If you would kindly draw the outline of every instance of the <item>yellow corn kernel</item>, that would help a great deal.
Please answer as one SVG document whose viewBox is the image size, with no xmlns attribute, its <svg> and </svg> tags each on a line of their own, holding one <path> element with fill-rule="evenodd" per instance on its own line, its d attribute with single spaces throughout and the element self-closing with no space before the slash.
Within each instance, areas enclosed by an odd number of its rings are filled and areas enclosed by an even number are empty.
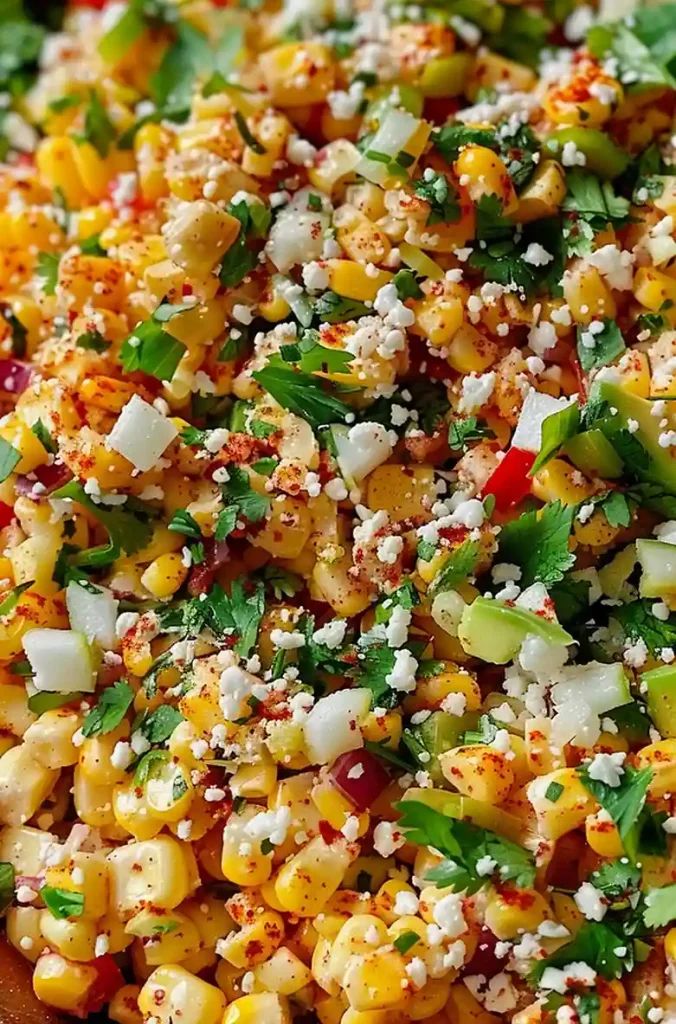
<svg viewBox="0 0 676 1024">
<path fill-rule="evenodd" d="M 486 147 L 468 144 L 460 153 L 454 165 L 454 170 L 457 177 L 468 176 L 467 189 L 473 203 L 477 204 L 483 196 L 496 195 L 501 203 L 504 213 L 511 213 L 516 209 L 518 202 L 510 176 L 504 163 L 494 152 Z"/>
<path fill-rule="evenodd" d="M 588 815 L 585 824 L 585 833 L 587 842 L 591 849 L 602 857 L 617 858 L 623 855 L 624 847 L 617 828 L 613 821 L 607 819 L 605 814 Z"/>
<path fill-rule="evenodd" d="M 494 363 L 497 357 L 498 351 L 496 344 L 470 323 L 462 322 L 447 345 L 448 351 L 446 357 L 451 367 L 461 373 L 481 373 Z"/>
<path fill-rule="evenodd" d="M 247 832 L 247 825 L 260 811 L 255 805 L 247 805 L 241 812 L 230 816 L 224 829 L 221 862 L 221 869 L 225 877 L 236 885 L 245 886 L 260 885 L 270 877 L 272 870 L 271 854 L 264 854 L 261 849 L 261 840 L 252 838 Z M 247 850 L 243 855 L 242 849 Z"/>
<path fill-rule="evenodd" d="M 138 999 L 141 986 L 130 984 L 122 987 L 114 994 L 107 1008 L 108 1017 L 116 1024 L 142 1024 L 143 1019 L 138 1007 Z"/>
<path fill-rule="evenodd" d="M 258 305 L 258 314 L 273 324 L 285 319 L 289 315 L 290 307 L 278 288 L 270 283 L 269 290 L 265 292 Z"/>
<path fill-rule="evenodd" d="M 231 1003 L 227 1010 L 223 1019 L 223 1024 L 277 1024 L 291 1024 L 292 1018 L 286 999 L 281 995 L 270 993 L 261 993 L 243 996 Z"/>
<path fill-rule="evenodd" d="M 28 906 L 8 907 L 5 920 L 6 935 L 8 940 L 20 954 L 34 964 L 44 947 L 44 943 L 40 929 L 40 922 L 42 911 L 37 908 Z"/>
<path fill-rule="evenodd" d="M 585 263 L 578 263 L 564 273 L 562 285 L 565 300 L 569 307 L 573 319 L 577 324 L 587 325 L 593 320 L 605 318 L 614 318 L 616 314 L 616 304 L 611 292 L 596 268 Z M 675 285 L 674 292 L 676 297 L 676 282 L 671 282 Z M 637 296 L 638 302 L 643 301 Z"/>
<path fill-rule="evenodd" d="M 93 959 L 97 929 L 93 921 L 81 919 L 75 920 L 61 919 L 55 918 L 49 910 L 43 910 L 40 919 L 40 930 L 43 937 L 51 947 L 63 956 L 71 960 L 87 962 Z"/>
<path fill-rule="evenodd" d="M 182 555 L 175 553 L 169 553 L 160 556 L 151 563 L 141 577 L 142 584 L 155 597 L 162 600 L 172 597 L 182 585 L 187 577 L 189 569 L 183 562 Z"/>
<path fill-rule="evenodd" d="M 391 246 L 387 236 L 366 216 L 355 208 L 348 205 L 344 205 L 334 212 L 334 222 L 337 228 L 336 238 L 341 247 L 351 260 L 364 264 L 370 263 L 378 265 L 384 261 L 390 252 Z"/>
<path fill-rule="evenodd" d="M 179 1020 L 184 1024 L 221 1024 L 226 1003 L 225 998 L 219 989 L 196 977 L 180 966 L 169 964 L 158 968 L 152 973 L 143 986 L 138 998 L 139 1009 L 145 1018 L 154 1018 L 162 1024 L 171 1024 L 172 1021 Z"/>
<path fill-rule="evenodd" d="M 553 160 L 543 160 L 538 166 L 534 175 L 519 197 L 515 219 L 520 223 L 525 223 L 554 215 L 559 208 L 566 194 L 566 186 L 565 175 L 560 165 Z"/>
<path fill-rule="evenodd" d="M 275 894 L 286 911 L 305 917 L 314 916 L 321 911 L 341 883 L 351 859 L 352 855 L 346 842 L 338 839 L 328 846 L 321 837 L 315 837 L 281 867 L 275 881 Z"/>
<path fill-rule="evenodd" d="M 200 944 L 199 933 L 195 924 L 190 918 L 176 910 L 163 913 L 152 910 L 142 910 L 126 923 L 125 932 L 141 940 L 143 959 L 146 965 L 153 967 L 166 963 L 178 963 L 184 960 L 198 949 Z"/>
<path fill-rule="evenodd" d="M 574 768 L 562 768 L 538 777 L 527 788 L 528 799 L 534 809 L 540 834 L 546 839 L 554 840 L 571 831 L 582 826 L 587 816 L 596 810 L 596 804 L 591 794 L 587 791 Z M 556 802 L 547 799 L 546 793 L 552 782 L 564 787 Z"/>
<path fill-rule="evenodd" d="M 274 558 L 292 559 L 299 556 L 307 544 L 312 528 L 312 521 L 306 504 L 293 497 L 286 497 L 282 500 L 273 502 L 271 511 L 262 528 L 255 536 L 252 542 L 254 547 L 260 547 Z"/>
<path fill-rule="evenodd" d="M 622 389 L 643 398 L 648 398 L 650 394 L 650 387 L 651 381 L 650 366 L 647 354 L 638 350 L 627 350 L 617 364 L 617 369 L 620 376 L 619 384 Z"/>
<path fill-rule="evenodd" d="M 371 605 L 371 588 L 369 582 L 362 577 L 356 579 L 350 571 L 353 563 L 350 550 L 340 549 L 341 553 L 335 560 L 318 559 L 312 574 L 312 582 L 321 596 L 340 617 L 349 617 L 363 613 Z"/>
<path fill-rule="evenodd" d="M 311 797 L 322 818 L 328 821 L 333 828 L 340 830 L 345 824 L 347 818 L 352 816 L 357 817 L 359 823 L 357 835 L 362 836 L 367 830 L 369 825 L 369 814 L 365 812 L 357 814 L 353 804 L 333 785 L 328 778 L 320 781 L 312 788 Z"/>
<path fill-rule="evenodd" d="M 287 141 L 293 130 L 293 126 L 286 116 L 268 109 L 261 114 L 255 114 L 248 119 L 248 128 L 254 138 L 260 143 L 260 148 L 265 152 L 257 152 L 246 144 L 242 157 L 242 170 L 247 173 L 260 178 L 268 177 L 273 174 L 275 163 L 284 156 L 284 152 Z"/>
<path fill-rule="evenodd" d="M 513 890 L 505 887 L 499 892 L 494 892 L 489 896 L 485 912 L 485 924 L 498 938 L 503 940 L 515 937 L 519 933 L 524 931 L 535 932 L 540 923 L 550 916 L 549 907 L 542 895 L 535 890 L 523 889 Z"/>
<path fill-rule="evenodd" d="M 393 276 L 391 272 L 379 269 L 375 272 L 368 272 L 366 266 L 352 260 L 332 258 L 326 261 L 326 267 L 329 283 L 329 288 L 340 295 L 360 301 L 373 301 L 379 289 L 389 282 Z"/>
<path fill-rule="evenodd" d="M 333 980 L 342 986 L 345 973 L 351 958 L 355 956 L 360 956 L 373 951 L 375 947 L 385 946 L 388 942 L 387 930 L 382 920 L 378 917 L 366 914 L 358 914 L 344 923 L 335 937 L 332 944 L 328 965 L 328 971 Z M 372 938 L 378 941 L 369 941 Z"/>
<path fill-rule="evenodd" d="M 676 962 L 676 928 L 670 928 L 665 937 L 664 947 L 667 957 L 672 963 Z"/>
<path fill-rule="evenodd" d="M 532 775 L 544 775 L 564 766 L 563 753 L 554 754 L 552 750 L 551 733 L 551 720 L 538 716 L 527 721 L 525 727 L 525 733 L 526 753 L 528 768 Z"/>
<path fill-rule="evenodd" d="M 93 782 L 84 775 L 79 765 L 76 765 L 74 772 L 73 798 L 77 813 L 84 823 L 94 827 L 104 827 L 113 825 L 115 821 L 112 806 L 112 785 L 99 785 Z"/>
<path fill-rule="evenodd" d="M 233 797 L 244 797 L 250 799 L 256 799 L 269 796 L 275 789 L 278 771 L 277 766 L 265 747 L 260 761 L 254 764 L 241 766 L 230 779 L 230 789 Z"/>
<path fill-rule="evenodd" d="M 1 683 L 0 688 L 0 730 L 10 732 L 17 737 L 22 737 L 36 720 L 36 715 L 28 708 L 28 697 L 24 686 L 13 683 Z"/>
<path fill-rule="evenodd" d="M 91 737 L 84 740 L 79 750 L 79 767 L 81 775 L 89 782 L 97 786 L 113 786 L 126 778 L 125 768 L 116 768 L 112 763 L 111 759 L 113 751 L 118 741 L 126 740 L 129 734 L 130 728 L 128 722 L 125 721 L 108 733 Z"/>
<path fill-rule="evenodd" d="M 652 267 L 642 267 L 637 270 L 634 280 L 634 294 L 637 301 L 648 310 L 655 312 L 659 311 L 665 303 L 676 303 L 676 282 L 674 278 Z"/>
<path fill-rule="evenodd" d="M 622 89 L 619 82 L 602 72 L 600 68 L 590 62 L 582 62 L 577 67 L 572 77 L 567 79 L 565 83 L 551 86 L 546 93 L 542 103 L 547 115 L 555 124 L 579 125 L 589 128 L 599 128 L 609 118 L 614 107 L 622 100 Z M 589 89 L 590 84 L 600 85 L 610 90 L 610 99 L 606 99 L 602 92 L 599 96 Z"/>
<path fill-rule="evenodd" d="M 578 543 L 592 548 L 605 546 L 613 542 L 621 531 L 620 527 L 614 526 L 609 523 L 602 509 L 596 509 L 585 523 L 581 523 L 578 518 L 574 522 L 573 530 L 575 539 Z"/>
<path fill-rule="evenodd" d="M 219 942 L 219 954 L 234 967 L 248 969 L 269 959 L 283 941 L 285 929 L 283 916 L 275 911 L 265 911 L 255 916 L 252 921 L 239 930 L 232 932 Z"/>
<path fill-rule="evenodd" d="M 27 423 L 14 414 L 10 414 L 0 428 L 0 436 L 14 448 L 21 456 L 13 471 L 19 474 L 27 474 L 48 461 L 49 455 Z"/>
<path fill-rule="evenodd" d="M 45 876 L 45 884 L 51 887 L 82 894 L 85 898 L 83 916 L 87 918 L 96 919 L 104 915 L 108 908 L 108 866 L 105 856 L 102 852 L 91 852 L 77 851 L 68 859 L 60 864 L 48 867 Z"/>
<path fill-rule="evenodd" d="M 77 140 L 75 145 L 71 151 L 76 172 L 87 194 L 95 199 L 100 200 L 106 197 L 107 190 L 113 176 L 113 161 L 100 155 L 94 146 L 89 142 Z"/>
<path fill-rule="evenodd" d="M 56 136 L 41 140 L 36 153 L 36 164 L 41 176 L 52 190 L 61 189 L 69 207 L 77 209 L 86 203 L 90 198 L 78 173 L 75 158 L 76 145 L 69 136 Z"/>
<path fill-rule="evenodd" d="M 163 822 L 150 813 L 146 794 L 142 788 L 135 785 L 133 781 L 114 787 L 112 799 L 114 819 L 117 824 L 139 841 L 152 839 L 160 832 L 163 826 Z"/>
<path fill-rule="evenodd" d="M 364 739 L 372 742 L 381 743 L 396 750 L 399 746 L 403 730 L 402 714 L 396 709 L 382 711 L 383 713 L 376 714 L 371 710 L 361 724 L 361 730 Z"/>
<path fill-rule="evenodd" d="M 504 754 L 482 744 L 475 744 L 450 750 L 438 756 L 443 775 L 461 794 L 477 800 L 491 804 L 500 804 L 506 799 L 514 783 L 514 774 Z"/>
<path fill-rule="evenodd" d="M 416 319 L 415 323 L 416 331 L 425 338 L 435 347 L 440 348 L 448 345 L 464 321 L 464 306 L 461 298 L 456 296 L 446 296 L 428 295 L 416 303 L 415 310 Z"/>
<path fill-rule="evenodd" d="M 184 204 L 174 218 L 167 223 L 164 230 L 164 235 L 167 252 L 172 261 L 188 272 L 197 276 L 209 274 L 222 256 L 236 240 L 241 228 L 240 222 L 233 216 L 207 200 L 201 199 L 195 202 Z"/>
<path fill-rule="evenodd" d="M 75 1013 L 82 1010 L 86 1003 L 88 995 L 98 979 L 98 972 L 94 967 L 69 961 L 57 953 L 49 953 L 38 958 L 33 976 L 33 988 L 38 999 L 64 1012 Z"/>
<path fill-rule="evenodd" d="M 439 708 L 446 697 L 453 693 L 460 693 L 466 697 L 466 710 L 473 711 L 480 709 L 482 699 L 481 692 L 477 682 L 473 675 L 450 662 L 444 662 L 441 670 L 433 675 L 427 676 L 417 682 L 415 693 L 405 699 L 404 707 L 407 713 L 414 713 L 421 710 Z"/>
<path fill-rule="evenodd" d="M 194 795 L 194 789 L 188 768 L 175 760 L 171 760 L 162 763 L 151 772 L 145 786 L 146 799 L 149 812 L 160 821 L 175 823 L 187 817 Z"/>
<path fill-rule="evenodd" d="M 111 881 L 111 902 L 123 919 L 127 920 L 145 906 L 151 905 L 158 909 L 172 910 L 187 897 L 196 886 L 199 880 L 192 850 L 189 846 L 167 836 L 161 837 L 114 849 L 108 856 Z"/>
<path fill-rule="evenodd" d="M 22 743 L 6 751 L 0 758 L 0 823 L 7 825 L 21 825 L 33 816 L 55 786 L 59 773 L 43 766 L 34 761 L 30 747 Z"/>
<path fill-rule="evenodd" d="M 334 67 L 331 52 L 324 44 L 318 42 L 287 43 L 274 47 L 260 55 L 259 64 L 273 106 L 286 107 L 296 107 L 320 103 L 325 100 L 334 83 Z"/>
<path fill-rule="evenodd" d="M 380 465 L 367 477 L 367 495 L 368 507 L 376 511 L 385 509 L 393 520 L 399 520 L 415 516 L 426 515 L 427 502 L 436 500 L 434 488 L 434 472 L 431 466 L 404 466 L 394 465 Z"/>
<path fill-rule="evenodd" d="M 255 983 L 265 991 L 279 994 L 283 996 L 290 996 L 312 982 L 312 974 L 308 967 L 287 947 L 283 946 L 278 948 L 268 960 L 258 965 L 254 970 Z"/>
<path fill-rule="evenodd" d="M 396 1007 L 402 1000 L 407 978 L 404 959 L 400 953 L 392 948 L 368 952 L 349 961 L 344 974 L 343 986 L 351 1007 L 359 1011 L 374 1010 Z"/>
<path fill-rule="evenodd" d="M 653 797 L 659 797 L 674 790 L 676 783 L 676 739 L 666 739 L 648 745 L 639 751 L 637 758 L 637 768 L 644 768 L 648 767 L 652 769 L 653 777 L 650 783 L 648 792 Z"/>
<path fill-rule="evenodd" d="M 533 493 L 544 502 L 559 501 L 566 505 L 575 505 L 583 501 L 594 493 L 594 487 L 580 472 L 562 459 L 554 458 L 548 462 L 544 468 L 534 475 L 532 487 Z"/>
</svg>

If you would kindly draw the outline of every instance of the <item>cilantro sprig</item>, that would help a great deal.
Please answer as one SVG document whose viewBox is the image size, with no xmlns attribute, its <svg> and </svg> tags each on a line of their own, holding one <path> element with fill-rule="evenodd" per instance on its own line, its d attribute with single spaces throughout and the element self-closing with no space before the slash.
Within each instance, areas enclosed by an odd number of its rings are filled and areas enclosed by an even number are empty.
<svg viewBox="0 0 676 1024">
<path fill-rule="evenodd" d="M 441 888 L 453 886 L 456 891 L 466 891 L 471 895 L 490 882 L 492 875 L 480 874 L 476 866 L 481 859 L 489 857 L 496 862 L 495 873 L 503 883 L 512 881 L 517 887 L 526 888 L 532 886 L 535 878 L 535 866 L 532 854 L 515 843 L 491 831 L 465 821 L 450 817 L 418 801 L 405 799 L 394 806 L 402 814 L 398 825 L 406 831 L 408 840 L 423 846 L 429 846 L 440 852 L 445 859 L 425 877 Z"/>
</svg>

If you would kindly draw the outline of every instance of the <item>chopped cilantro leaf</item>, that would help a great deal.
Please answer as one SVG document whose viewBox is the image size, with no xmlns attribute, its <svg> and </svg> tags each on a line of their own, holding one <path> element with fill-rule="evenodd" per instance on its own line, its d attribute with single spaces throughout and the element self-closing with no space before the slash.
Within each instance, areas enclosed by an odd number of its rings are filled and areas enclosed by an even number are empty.
<svg viewBox="0 0 676 1024">
<path fill-rule="evenodd" d="M 609 364 L 625 351 L 626 346 L 621 332 L 615 321 L 606 318 L 602 323 L 602 330 L 594 332 L 589 328 L 593 325 L 577 327 L 577 352 L 581 367 L 586 372 Z M 602 322 L 596 320 L 597 324 Z"/>
<path fill-rule="evenodd" d="M 414 192 L 417 197 L 427 202 L 430 208 L 426 223 L 430 225 L 441 222 L 446 223 L 458 221 L 460 214 L 460 207 L 455 189 L 443 173 L 430 172 L 426 171 L 423 177 L 413 183 Z"/>
<path fill-rule="evenodd" d="M 457 548 L 452 551 L 432 581 L 429 590 L 430 595 L 436 595 L 455 588 L 469 577 L 475 570 L 480 554 L 480 546 L 478 542 L 473 540 L 466 540 Z"/>
<path fill-rule="evenodd" d="M 85 737 L 89 737 L 108 733 L 114 730 L 121 722 L 133 702 L 135 694 L 129 683 L 124 680 L 119 680 L 102 692 L 97 704 L 85 717 L 82 727 L 82 732 Z"/>
<path fill-rule="evenodd" d="M 648 787 L 653 777 L 653 772 L 649 767 L 639 771 L 626 764 L 619 786 L 612 787 L 606 783 L 592 778 L 585 766 L 579 769 L 578 774 L 584 785 L 610 815 L 617 828 L 628 857 L 634 862 L 637 853 L 640 828 L 639 818 L 645 802 Z"/>
<path fill-rule="evenodd" d="M 532 887 L 535 877 L 535 867 L 532 854 L 516 844 L 493 832 L 465 821 L 449 817 L 415 800 L 404 800 L 395 805 L 401 816 L 399 824 L 406 832 L 409 841 L 438 850 L 446 859 L 425 877 L 441 888 L 453 885 L 456 891 L 464 889 L 471 895 L 490 882 L 491 877 L 478 873 L 477 864 L 483 858 L 488 857 L 497 862 L 496 872 L 502 882 L 512 881 L 519 887 Z"/>
<path fill-rule="evenodd" d="M 579 406 L 573 402 L 561 410 L 546 417 L 542 424 L 540 451 L 529 473 L 530 477 L 535 475 L 550 459 L 556 455 L 565 442 L 578 433 L 580 425 L 580 413 Z"/>
<path fill-rule="evenodd" d="M 494 437 L 493 431 L 474 416 L 470 416 L 463 419 L 453 419 L 449 425 L 448 440 L 450 450 L 458 450 L 467 451 L 470 443 L 484 439 Z"/>
<path fill-rule="evenodd" d="M 57 919 L 67 919 L 81 917 L 84 911 L 85 897 L 83 893 L 44 885 L 39 891 L 40 897 L 51 914 Z"/>
<path fill-rule="evenodd" d="M 54 295 L 58 281 L 59 266 L 61 258 L 60 254 L 56 253 L 41 252 L 38 254 L 37 269 L 37 274 L 41 281 L 44 292 L 48 295 Z"/>
<path fill-rule="evenodd" d="M 362 302 L 341 296 L 332 291 L 327 291 L 316 300 L 314 306 L 314 313 L 320 322 L 337 323 L 342 323 L 359 318 L 370 313 L 370 309 Z"/>
<path fill-rule="evenodd" d="M 538 983 L 547 967 L 564 968 L 571 963 L 583 962 L 607 980 L 618 978 L 633 966 L 632 946 L 627 943 L 622 934 L 603 922 L 585 921 L 573 939 L 558 949 L 548 957 L 537 962 L 532 971 L 532 979 Z M 617 950 L 621 949 L 625 951 L 621 956 Z"/>
<path fill-rule="evenodd" d="M 271 359 L 263 369 L 254 372 L 252 376 L 281 406 L 305 419 L 316 430 L 328 424 L 345 422 L 347 416 L 351 414 L 351 409 L 335 395 L 349 393 L 359 390 L 319 379 L 309 374 L 286 367 L 282 362 Z"/>
<path fill-rule="evenodd" d="M 546 504 L 541 511 L 530 510 L 505 525 L 499 536 L 499 553 L 501 561 L 519 565 L 522 570 L 521 586 L 528 586 L 534 582 L 541 582 L 547 586 L 562 581 L 567 570 L 575 563 L 575 556 L 569 549 L 569 540 L 575 508 L 558 502 Z"/>
</svg>

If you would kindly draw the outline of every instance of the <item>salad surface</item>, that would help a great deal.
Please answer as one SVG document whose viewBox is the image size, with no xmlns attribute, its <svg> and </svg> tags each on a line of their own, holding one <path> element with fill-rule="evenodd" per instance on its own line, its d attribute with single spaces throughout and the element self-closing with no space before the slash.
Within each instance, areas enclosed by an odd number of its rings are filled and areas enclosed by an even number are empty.
<svg viewBox="0 0 676 1024">
<path fill-rule="evenodd" d="M 676 6 L 475 0 L 237 0 L 80 0 L 67 4 L 4 0 L 0 13 L 0 899 L 5 941 L 25 959 L 44 1013 L 130 1024 L 675 1024 L 676 989 Z"/>
</svg>

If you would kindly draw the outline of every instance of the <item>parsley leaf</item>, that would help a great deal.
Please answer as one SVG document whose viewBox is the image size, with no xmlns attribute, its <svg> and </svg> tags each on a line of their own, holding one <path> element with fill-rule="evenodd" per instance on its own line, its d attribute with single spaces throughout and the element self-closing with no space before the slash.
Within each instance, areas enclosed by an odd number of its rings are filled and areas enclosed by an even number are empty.
<svg viewBox="0 0 676 1024">
<path fill-rule="evenodd" d="M 75 340 L 75 344 L 79 347 L 85 350 L 90 350 L 101 353 L 107 350 L 111 345 L 98 330 L 92 329 L 80 334 Z"/>
<path fill-rule="evenodd" d="M 613 490 L 602 496 L 600 500 L 595 503 L 603 512 L 610 526 L 615 527 L 627 527 L 631 524 L 632 514 L 631 507 L 626 495 L 622 492 L 618 490 Z"/>
<path fill-rule="evenodd" d="M 214 538 L 218 543 L 224 540 L 235 530 L 238 517 L 238 511 L 236 506 L 232 505 L 223 509 L 219 513 L 214 532 Z"/>
<path fill-rule="evenodd" d="M 630 26 L 626 20 L 609 25 L 604 24 L 591 27 L 587 37 L 587 43 L 593 55 L 600 58 L 614 57 L 617 64 L 619 80 L 626 84 L 629 91 L 634 91 L 650 85 L 666 85 L 676 88 L 676 4 L 666 4 L 660 8 L 644 10 L 638 9 L 633 13 Z"/>
<path fill-rule="evenodd" d="M 302 372 L 309 373 L 319 372 L 328 373 L 349 373 L 349 365 L 354 359 L 353 354 L 345 350 L 324 346 L 319 343 L 319 333 L 313 330 L 304 330 L 297 342 L 281 346 L 280 351 L 281 358 L 286 362 L 296 363 Z"/>
<path fill-rule="evenodd" d="M 236 508 L 238 515 L 252 523 L 258 522 L 265 517 L 270 505 L 270 500 L 266 495 L 262 495 L 252 489 L 248 475 L 245 471 L 237 467 L 230 467 L 228 481 L 224 484 L 223 491 L 224 498 L 228 503 Z"/>
<path fill-rule="evenodd" d="M 58 281 L 58 275 L 61 256 L 57 253 L 40 252 L 38 255 L 37 268 L 37 274 L 41 281 L 44 292 L 48 295 L 54 295 Z"/>
<path fill-rule="evenodd" d="M 40 896 L 54 918 L 59 919 L 75 918 L 82 916 L 84 909 L 84 893 L 47 886 L 43 886 L 39 891 Z"/>
<path fill-rule="evenodd" d="M 13 865 L 8 862 L 0 862 L 0 913 L 3 913 L 11 903 L 14 897 L 15 885 L 15 870 Z"/>
<path fill-rule="evenodd" d="M 202 534 L 199 525 L 191 514 L 185 509 L 177 509 L 168 524 L 167 528 L 171 531 L 176 532 L 195 539 L 201 538 Z"/>
<path fill-rule="evenodd" d="M 667 621 L 656 618 L 651 611 L 653 600 L 637 600 L 612 609 L 612 618 L 621 624 L 626 640 L 633 642 L 642 639 L 645 643 L 651 655 L 655 656 L 665 647 L 676 647 L 676 615 L 672 613 Z"/>
<path fill-rule="evenodd" d="M 577 326 L 577 352 L 581 367 L 587 373 L 591 370 L 607 365 L 615 360 L 626 348 L 622 334 L 615 321 L 606 318 L 603 322 L 603 329 L 597 333 L 592 333 L 588 326 Z"/>
<path fill-rule="evenodd" d="M 441 888 L 453 885 L 456 890 L 466 889 L 469 894 L 475 893 L 491 880 L 491 876 L 480 875 L 477 869 L 477 862 L 488 855 L 500 866 L 495 870 L 502 882 L 512 882 L 519 887 L 532 887 L 535 877 L 535 866 L 532 854 L 518 845 L 493 832 L 465 821 L 452 818 L 415 800 L 404 800 L 394 806 L 402 814 L 398 825 L 406 831 L 408 840 L 423 846 L 431 846 L 446 858 L 425 877 Z"/>
<path fill-rule="evenodd" d="M 4 438 L 0 437 L 0 482 L 4 482 L 15 469 L 18 464 L 21 460 L 21 454 L 8 442 Z"/>
<path fill-rule="evenodd" d="M 600 975 L 608 980 L 620 977 L 624 971 L 631 970 L 633 963 L 632 947 L 623 937 L 606 923 L 585 921 L 573 939 L 546 958 L 537 962 L 532 970 L 532 977 L 535 982 L 539 981 L 548 967 L 563 968 L 571 963 L 580 962 L 587 964 Z M 626 951 L 621 956 L 617 951 L 621 947 Z"/>
<path fill-rule="evenodd" d="M 271 217 L 270 209 L 262 203 L 256 202 L 250 205 L 243 200 L 235 204 L 230 202 L 227 207 L 227 212 L 238 220 L 241 226 L 238 236 L 224 255 L 218 277 L 225 287 L 235 287 L 253 270 L 258 266 L 257 250 L 250 245 L 251 240 L 264 238 L 270 225 Z"/>
<path fill-rule="evenodd" d="M 676 883 L 658 888 L 649 890 L 645 898 L 644 924 L 649 928 L 659 928 L 664 927 L 676 918 Z"/>
<path fill-rule="evenodd" d="M 89 737 L 108 733 L 114 730 L 121 722 L 133 702 L 135 694 L 129 683 L 124 680 L 119 680 L 104 690 L 101 695 L 96 706 L 86 715 L 82 727 L 82 732 L 85 737 Z"/>
<path fill-rule="evenodd" d="M 522 570 L 522 587 L 538 581 L 547 586 L 562 581 L 567 570 L 575 563 L 575 556 L 569 549 L 568 544 L 575 510 L 574 506 L 565 506 L 559 501 L 547 504 L 541 511 L 530 510 L 505 525 L 499 536 L 499 552 L 501 561 L 519 565 Z"/>
<path fill-rule="evenodd" d="M 172 316 L 194 307 L 189 303 L 172 306 L 166 303 L 161 303 L 148 320 L 140 323 L 124 341 L 120 351 L 120 360 L 123 368 L 127 373 L 141 371 L 162 381 L 171 381 L 181 359 L 186 351 L 186 346 L 164 330 L 163 326 Z"/>
<path fill-rule="evenodd" d="M 390 688 L 385 678 L 393 671 L 395 661 L 395 651 L 368 634 L 364 634 L 360 639 L 359 649 L 360 653 L 358 665 L 359 671 L 359 685 L 369 688 L 373 694 L 372 705 L 388 708 L 395 707 L 399 702 L 401 695 Z"/>
<path fill-rule="evenodd" d="M 342 323 L 359 318 L 370 313 L 370 309 L 362 302 L 341 296 L 332 291 L 327 291 L 316 300 L 314 306 L 314 313 L 318 318 L 320 322 L 335 323 Z"/>
<path fill-rule="evenodd" d="M 613 903 L 626 900 L 628 894 L 638 890 L 641 879 L 641 870 L 626 858 L 621 858 L 613 861 L 603 863 L 600 868 L 591 874 L 590 880 L 594 887 L 598 889 Z"/>
<path fill-rule="evenodd" d="M 578 770 L 579 777 L 584 785 L 610 815 L 617 828 L 627 854 L 633 862 L 636 858 L 640 828 L 639 817 L 645 803 L 647 791 L 654 774 L 649 767 L 638 771 L 627 764 L 618 786 L 612 787 L 601 781 L 591 778 L 587 768 L 583 767 Z"/>
<path fill-rule="evenodd" d="M 470 443 L 495 436 L 492 430 L 484 423 L 480 421 L 474 416 L 470 416 L 463 419 L 453 419 L 449 425 L 448 436 L 449 447 L 453 450 L 461 449 L 463 453 L 467 452 Z"/>
<path fill-rule="evenodd" d="M 595 234 L 603 230 L 610 224 L 617 227 L 622 226 L 628 220 L 630 205 L 629 201 L 616 195 L 610 182 L 600 180 L 596 175 L 580 170 L 570 170 L 566 177 L 567 193 L 561 208 L 569 215 L 564 221 L 563 231 L 569 254 L 584 255 L 592 252 L 592 241 Z"/>
<path fill-rule="evenodd" d="M 415 274 L 411 269 L 405 268 L 398 271 L 394 276 L 392 281 L 397 291 L 398 298 L 403 302 L 410 298 L 416 299 L 422 297 L 423 293 Z"/>
<path fill-rule="evenodd" d="M 69 499 L 80 504 L 98 520 L 108 533 L 109 541 L 107 545 L 86 550 L 75 556 L 74 563 L 80 565 L 105 565 L 115 560 L 123 550 L 127 554 L 133 554 L 145 546 L 151 538 L 152 529 L 141 503 L 128 499 L 126 506 L 108 508 L 101 504 L 95 504 L 85 492 L 82 484 L 78 481 L 72 480 L 53 493 L 54 498 Z"/>
<path fill-rule="evenodd" d="M 306 373 L 288 368 L 280 361 L 271 359 L 266 366 L 252 374 L 253 378 L 283 407 L 305 419 L 315 430 L 332 423 L 344 423 L 347 416 L 352 414 L 351 408 L 336 397 L 337 394 L 354 393 L 358 389 L 323 380 Z"/>
<path fill-rule="evenodd" d="M 183 715 L 171 705 L 164 704 L 159 706 L 143 718 L 138 727 L 142 733 L 150 743 L 155 744 L 166 742 L 171 736 L 180 723 L 184 720 Z"/>
<path fill-rule="evenodd" d="M 579 432 L 580 422 L 580 411 L 577 403 L 573 403 L 545 418 L 542 424 L 540 451 L 528 474 L 533 477 L 551 458 L 555 456 L 565 442 Z"/>
<path fill-rule="evenodd" d="M 271 589 L 276 600 L 281 600 L 285 597 L 293 597 L 305 588 L 305 583 L 302 578 L 291 572 L 279 566 L 270 563 L 263 568 L 262 577 L 264 581 Z"/>
<path fill-rule="evenodd" d="M 88 105 L 85 109 L 83 135 L 75 136 L 76 140 L 88 142 L 93 146 L 102 158 L 107 157 L 112 144 L 116 137 L 116 130 L 100 98 L 95 90 L 90 90 Z"/>
<path fill-rule="evenodd" d="M 432 581 L 429 590 L 430 597 L 455 588 L 459 583 L 463 582 L 473 573 L 479 559 L 481 547 L 478 541 L 467 540 L 451 552 L 449 557 Z"/>
<path fill-rule="evenodd" d="M 493 130 L 489 129 L 472 128 L 460 123 L 449 123 L 432 132 L 432 141 L 434 145 L 448 162 L 456 160 L 462 148 L 468 145 L 477 145 L 489 148 L 497 148 L 496 136 Z"/>
<path fill-rule="evenodd" d="M 430 210 L 426 221 L 427 225 L 443 222 L 443 223 L 456 222 L 460 216 L 460 207 L 455 189 L 443 173 L 437 173 L 428 169 L 421 178 L 413 183 L 413 189 L 416 196 L 428 203 Z"/>
</svg>

